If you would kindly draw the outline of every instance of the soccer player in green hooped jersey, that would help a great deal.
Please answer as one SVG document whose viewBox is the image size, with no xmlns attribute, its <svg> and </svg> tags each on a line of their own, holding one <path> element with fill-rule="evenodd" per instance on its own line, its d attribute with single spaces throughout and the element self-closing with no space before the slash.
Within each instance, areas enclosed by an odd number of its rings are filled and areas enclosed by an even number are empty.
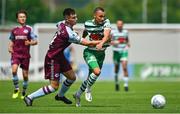
<svg viewBox="0 0 180 114">
<path fill-rule="evenodd" d="M 103 40 L 95 47 L 88 47 L 84 50 L 83 55 L 84 59 L 86 62 L 89 68 L 89 74 L 87 78 L 82 84 L 79 89 L 73 96 L 75 98 L 76 104 L 77 107 L 81 106 L 80 103 L 80 97 L 85 90 L 86 90 L 85 95 L 86 100 L 90 102 L 92 101 L 91 91 L 90 89 L 93 84 L 94 84 L 101 72 L 101 70 L 105 56 L 105 51 L 109 41 L 110 41 L 110 34 L 111 30 L 110 23 L 109 19 L 106 19 L 105 16 L 105 12 L 103 8 L 99 7 L 98 7 L 94 9 L 94 19 L 86 21 L 85 24 L 85 28 L 83 34 L 83 38 L 89 38 L 89 40 Z"/>
<path fill-rule="evenodd" d="M 128 72 L 127 68 L 128 58 L 128 49 L 130 46 L 128 35 L 128 31 L 124 29 L 123 28 L 123 21 L 119 19 L 116 24 L 117 25 L 117 29 L 112 31 L 111 33 L 112 41 L 111 41 L 113 49 L 113 60 L 115 68 L 114 70 L 115 74 L 115 90 L 118 91 L 119 91 L 119 87 L 118 76 L 120 62 L 122 65 L 122 67 L 124 75 L 123 77 L 124 83 L 124 90 L 127 91 L 128 91 Z"/>
</svg>

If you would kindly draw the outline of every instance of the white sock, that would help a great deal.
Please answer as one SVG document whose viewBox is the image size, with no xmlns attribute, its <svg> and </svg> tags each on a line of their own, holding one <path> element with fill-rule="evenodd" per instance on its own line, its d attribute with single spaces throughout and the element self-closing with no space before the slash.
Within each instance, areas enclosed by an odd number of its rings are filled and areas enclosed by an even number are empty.
<svg viewBox="0 0 180 114">
<path fill-rule="evenodd" d="M 29 95 L 28 96 L 29 98 L 33 100 L 33 99 L 46 95 L 56 91 L 51 85 L 47 85 L 49 86 L 45 86 L 36 91 Z"/>
<path fill-rule="evenodd" d="M 126 76 L 124 76 L 123 79 L 124 83 L 124 87 L 128 87 L 128 82 L 129 78 Z"/>
</svg>

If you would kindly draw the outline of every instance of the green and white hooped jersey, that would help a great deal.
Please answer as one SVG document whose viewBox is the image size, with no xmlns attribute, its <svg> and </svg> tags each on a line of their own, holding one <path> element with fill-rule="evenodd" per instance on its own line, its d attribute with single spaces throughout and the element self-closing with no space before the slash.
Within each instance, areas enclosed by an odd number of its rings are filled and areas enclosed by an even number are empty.
<svg viewBox="0 0 180 114">
<path fill-rule="evenodd" d="M 115 51 L 120 51 L 124 49 L 128 49 L 126 41 L 128 37 L 128 31 L 123 29 L 122 31 L 116 30 L 111 31 L 112 36 L 112 40 L 115 41 L 119 41 L 119 44 L 113 45 L 112 47 L 114 52 Z"/>
<path fill-rule="evenodd" d="M 111 29 L 110 23 L 109 19 L 105 19 L 103 23 L 101 24 L 95 24 L 95 20 L 93 19 L 94 20 L 89 20 L 85 22 L 84 27 L 85 25 L 85 30 L 87 31 L 88 35 L 88 37 L 87 37 L 90 41 L 95 40 L 101 40 L 104 36 L 104 29 Z M 88 49 L 93 50 L 97 50 L 96 47 L 88 47 Z M 104 44 L 104 47 L 100 50 L 104 50 L 106 49 L 106 45 L 108 44 Z"/>
</svg>

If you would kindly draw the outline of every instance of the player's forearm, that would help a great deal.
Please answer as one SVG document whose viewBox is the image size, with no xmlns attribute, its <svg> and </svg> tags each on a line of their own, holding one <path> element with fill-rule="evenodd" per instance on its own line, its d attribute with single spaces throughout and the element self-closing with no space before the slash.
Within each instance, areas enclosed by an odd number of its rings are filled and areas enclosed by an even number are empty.
<svg viewBox="0 0 180 114">
<path fill-rule="evenodd" d="M 13 43 L 14 42 L 10 41 L 8 47 L 13 47 Z"/>
<path fill-rule="evenodd" d="M 86 39 L 82 39 L 81 44 L 87 46 L 94 46 L 100 43 L 102 41 L 97 40 L 99 41 L 90 41 Z"/>
<path fill-rule="evenodd" d="M 36 41 L 38 40 L 34 40 L 28 41 L 28 39 L 25 43 L 25 45 L 37 45 L 38 42 Z"/>
<path fill-rule="evenodd" d="M 30 45 L 37 45 L 38 44 L 37 40 L 31 40 Z"/>
<path fill-rule="evenodd" d="M 109 29 L 108 29 L 104 31 L 104 37 L 102 39 L 101 43 L 103 44 L 109 41 L 110 41 L 111 38 L 110 35 L 111 30 Z"/>
<path fill-rule="evenodd" d="M 14 43 L 11 41 L 10 40 L 8 47 L 9 54 L 10 53 L 14 52 L 13 51 L 13 47 Z"/>
<path fill-rule="evenodd" d="M 82 36 L 84 39 L 88 34 L 86 30 L 85 31 L 84 29 Z"/>
<path fill-rule="evenodd" d="M 108 37 L 104 37 L 101 42 L 103 44 L 109 41 L 111 39 Z"/>
<path fill-rule="evenodd" d="M 97 40 L 99 41 L 89 41 L 89 46 L 95 46 L 101 42 L 101 40 Z"/>
</svg>

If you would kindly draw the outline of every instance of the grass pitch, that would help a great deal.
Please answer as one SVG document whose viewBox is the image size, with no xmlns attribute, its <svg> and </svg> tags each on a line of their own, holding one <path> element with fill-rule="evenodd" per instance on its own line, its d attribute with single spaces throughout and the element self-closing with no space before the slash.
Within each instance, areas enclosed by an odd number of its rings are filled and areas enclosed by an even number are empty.
<svg viewBox="0 0 180 114">
<path fill-rule="evenodd" d="M 0 81 L 0 113 L 180 113 L 180 82 L 176 81 L 129 81 L 130 92 L 125 92 L 122 83 L 119 93 L 114 90 L 114 82 L 105 82 L 97 81 L 95 85 L 93 86 L 92 91 L 93 97 L 93 101 L 89 103 L 84 98 L 84 93 L 82 97 L 81 96 L 82 107 L 75 107 L 74 100 L 72 95 L 79 87 L 81 83 L 76 81 L 67 93 L 66 96 L 73 101 L 73 105 L 67 105 L 62 102 L 55 101 L 54 99 L 55 93 L 34 100 L 32 107 L 26 107 L 24 101 L 19 98 L 17 99 L 12 99 L 11 97 L 13 90 L 13 86 L 11 81 Z M 151 97 L 156 94 L 161 94 L 165 96 L 167 104 L 163 109 L 153 109 L 150 103 Z M 45 85 L 50 84 L 47 82 L 30 82 L 29 87 L 27 92 L 30 93 L 36 90 Z M 22 81 L 20 85 L 21 88 Z"/>
</svg>

